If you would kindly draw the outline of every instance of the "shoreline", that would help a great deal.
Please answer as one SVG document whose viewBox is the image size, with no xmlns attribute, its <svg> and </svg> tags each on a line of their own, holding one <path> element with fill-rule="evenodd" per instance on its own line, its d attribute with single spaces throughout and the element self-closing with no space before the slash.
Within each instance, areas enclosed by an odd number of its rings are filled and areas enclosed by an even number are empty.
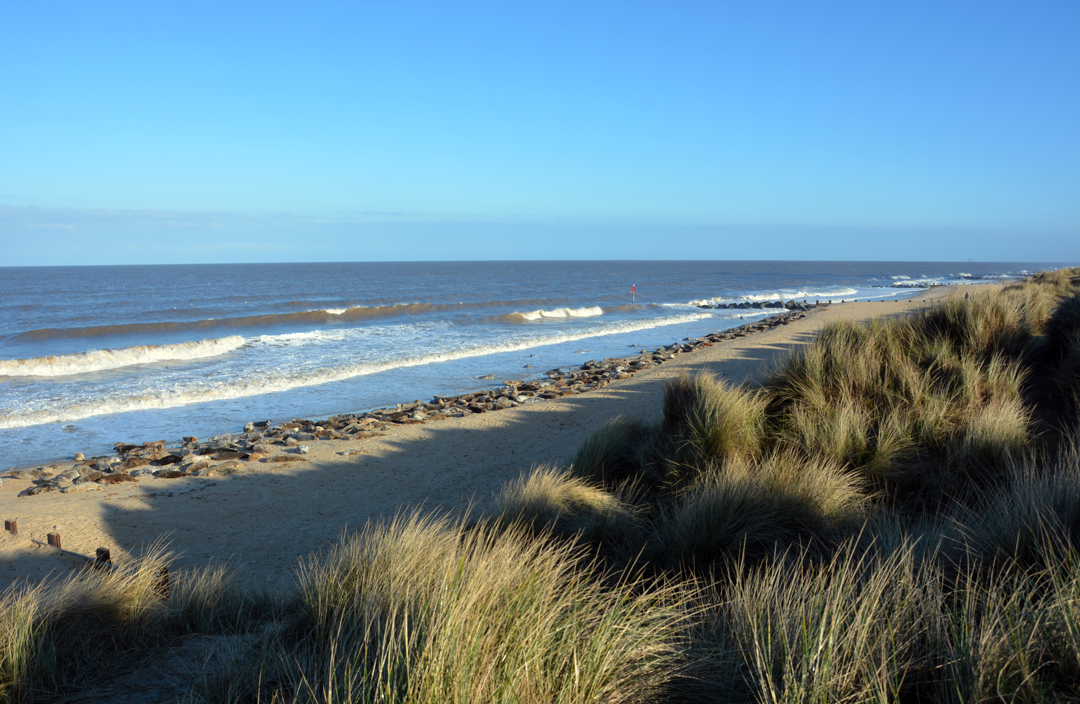
<svg viewBox="0 0 1080 704">
<path fill-rule="evenodd" d="M 177 567 L 230 562 L 245 579 L 280 588 L 290 582 L 295 560 L 323 547 L 349 526 L 358 528 L 367 519 L 417 506 L 438 510 L 481 509 L 502 484 L 541 463 L 566 463 L 584 438 L 618 414 L 650 420 L 660 413 L 663 381 L 707 368 L 729 383 L 760 382 L 776 359 L 809 340 L 828 320 L 844 318 L 862 319 L 902 314 L 923 303 L 945 297 L 954 286 L 930 288 L 910 298 L 883 302 L 839 303 L 777 316 L 770 326 L 759 318 L 741 327 L 756 331 L 734 329 L 660 348 L 671 358 L 616 371 L 625 360 L 605 360 L 592 367 L 548 377 L 548 387 L 528 382 L 503 386 L 501 396 L 485 391 L 443 398 L 441 409 L 405 404 L 383 413 L 349 414 L 286 430 L 291 437 L 252 425 L 249 433 L 262 435 L 245 448 L 226 447 L 224 443 L 186 443 L 188 452 L 170 464 L 187 464 L 186 472 L 150 465 L 149 454 L 166 451 L 165 445 L 131 446 L 122 462 L 134 460 L 126 470 L 80 482 L 98 487 L 92 491 L 50 492 L 48 496 L 17 496 L 44 476 L 7 479 L 0 489 L 0 518 L 19 521 L 19 534 L 0 536 L 0 586 L 22 578 L 38 581 L 50 572 L 72 567 L 77 560 L 31 542 L 55 531 L 63 536 L 64 548 L 92 556 L 97 547 L 108 547 L 119 562 L 136 555 L 163 535 L 178 554 Z M 243 458 L 261 439 L 279 454 Z M 521 398 L 544 401 L 510 401 L 505 389 L 532 394 Z M 55 476 L 71 471 L 77 462 L 56 463 Z M 110 476 L 129 476 L 152 466 L 154 470 L 128 479 L 109 481 Z M 485 407 L 505 403 L 499 413 Z M 346 420 L 348 426 L 328 427 Z"/>
</svg>

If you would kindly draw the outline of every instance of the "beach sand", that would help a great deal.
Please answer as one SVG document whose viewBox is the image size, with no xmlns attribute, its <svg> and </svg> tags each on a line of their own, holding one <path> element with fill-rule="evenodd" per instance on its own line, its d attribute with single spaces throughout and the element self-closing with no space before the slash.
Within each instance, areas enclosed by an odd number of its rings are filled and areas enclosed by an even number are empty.
<svg viewBox="0 0 1080 704">
<path fill-rule="evenodd" d="M 810 311 L 801 320 L 687 354 L 594 392 L 430 424 L 396 426 L 379 438 L 314 442 L 306 462 L 278 465 L 259 463 L 254 473 L 212 478 L 144 479 L 139 483 L 111 486 L 98 492 L 16 497 L 31 481 L 6 478 L 0 490 L 0 519 L 17 519 L 19 534 L 0 533 L 0 590 L 19 578 L 34 581 L 81 566 L 83 561 L 32 542 L 54 532 L 61 535 L 64 549 L 91 556 L 99 546 L 109 548 L 117 564 L 140 554 L 155 540 L 165 540 L 176 555 L 175 568 L 224 563 L 234 567 L 245 583 L 277 589 L 289 588 L 299 560 L 373 518 L 420 506 L 430 509 L 482 511 L 502 485 L 542 463 L 567 465 L 583 439 L 616 415 L 655 421 L 661 415 L 663 383 L 682 374 L 708 370 L 730 383 L 759 382 L 783 356 L 809 341 L 826 322 L 843 319 L 861 320 L 902 314 L 945 297 L 950 287 L 938 287 L 904 301 L 836 304 Z"/>
</svg>

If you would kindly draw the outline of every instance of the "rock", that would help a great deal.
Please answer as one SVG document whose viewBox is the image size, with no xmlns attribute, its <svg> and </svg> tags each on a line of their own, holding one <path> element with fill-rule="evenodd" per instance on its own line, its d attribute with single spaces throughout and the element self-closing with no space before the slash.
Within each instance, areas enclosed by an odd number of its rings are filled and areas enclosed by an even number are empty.
<svg viewBox="0 0 1080 704">
<path fill-rule="evenodd" d="M 76 453 L 74 457 L 74 461 L 79 462 L 84 461 L 85 457 L 83 453 L 79 452 L 77 453 Z"/>
<path fill-rule="evenodd" d="M 304 454 L 308 454 L 310 450 L 309 446 L 303 445 L 301 445 L 297 447 L 297 452 L 302 455 Z"/>
</svg>

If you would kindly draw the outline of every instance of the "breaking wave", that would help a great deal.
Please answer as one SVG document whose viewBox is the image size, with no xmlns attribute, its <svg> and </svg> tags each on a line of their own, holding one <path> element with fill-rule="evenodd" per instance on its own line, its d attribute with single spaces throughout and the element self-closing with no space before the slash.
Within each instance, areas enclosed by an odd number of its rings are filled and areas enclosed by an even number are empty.
<svg viewBox="0 0 1080 704">
<path fill-rule="evenodd" d="M 323 309 L 215 319 L 209 318 L 193 321 L 170 321 L 67 328 L 44 328 L 26 331 L 13 336 L 11 340 L 26 341 L 38 341 L 61 338 L 97 337 L 115 335 L 141 335 L 227 329 L 271 328 L 280 326 L 299 327 L 324 324 L 361 323 L 365 321 L 398 316 L 411 316 L 442 312 L 526 304 L 537 301 L 487 301 L 472 303 L 444 303 L 440 304 L 412 303 Z M 555 311 L 537 311 L 541 313 Z"/>
<path fill-rule="evenodd" d="M 630 322 L 589 329 L 574 333 L 536 337 L 497 344 L 480 345 L 382 362 L 356 363 L 315 370 L 296 376 L 283 374 L 246 377 L 218 383 L 190 384 L 186 386 L 131 395 L 87 396 L 72 400 L 60 407 L 50 406 L 24 412 L 0 413 L 0 429 L 22 427 L 59 422 L 69 422 L 93 416 L 151 409 L 159 409 L 287 391 L 295 388 L 319 385 L 400 368 L 424 365 L 498 353 L 513 352 L 588 338 L 637 331 L 709 318 L 710 314 L 688 314 L 644 321 Z"/>
<path fill-rule="evenodd" d="M 241 347 L 246 342 L 242 336 L 235 335 L 230 337 L 174 344 L 136 346 L 127 348 L 98 350 L 79 353 L 13 360 L 0 360 L 0 376 L 19 377 L 53 377 L 116 369 L 134 365 L 168 361 L 192 360 L 218 356 Z"/>
<path fill-rule="evenodd" d="M 827 290 L 823 289 L 783 289 L 769 292 L 736 296 L 719 297 L 690 301 L 686 305 L 705 305 L 721 303 L 780 301 L 811 299 L 831 299 L 852 297 L 859 293 L 855 288 L 846 287 Z"/>
<path fill-rule="evenodd" d="M 538 310 L 522 313 L 516 312 L 492 319 L 499 322 L 521 323 L 530 322 L 546 319 L 558 319 L 592 317 L 603 315 L 604 310 L 597 306 L 578 308 L 560 308 L 552 310 Z"/>
</svg>

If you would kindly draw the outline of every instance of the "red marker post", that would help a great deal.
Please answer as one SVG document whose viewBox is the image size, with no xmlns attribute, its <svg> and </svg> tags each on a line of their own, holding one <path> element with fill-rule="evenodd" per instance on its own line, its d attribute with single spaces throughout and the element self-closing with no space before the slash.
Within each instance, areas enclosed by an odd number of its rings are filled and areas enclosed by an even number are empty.
<svg viewBox="0 0 1080 704">
<path fill-rule="evenodd" d="M 636 304 L 636 285 L 632 285 L 632 303 Z"/>
</svg>

